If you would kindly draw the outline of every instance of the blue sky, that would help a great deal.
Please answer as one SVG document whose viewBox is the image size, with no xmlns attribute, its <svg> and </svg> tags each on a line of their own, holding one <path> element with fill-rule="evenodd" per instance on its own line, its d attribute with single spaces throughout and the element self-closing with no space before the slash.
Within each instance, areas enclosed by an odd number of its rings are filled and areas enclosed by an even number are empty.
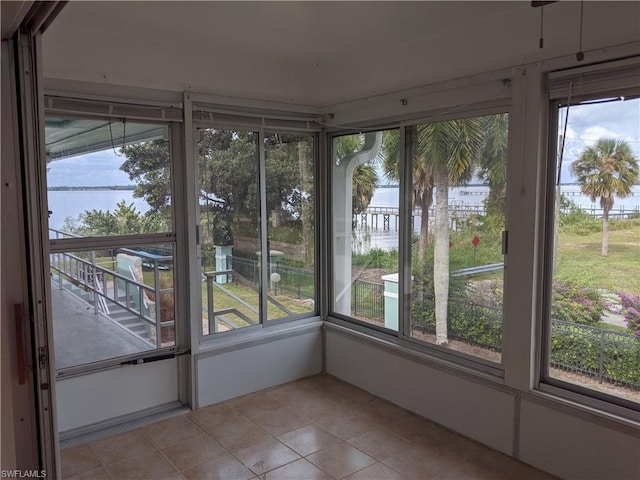
<svg viewBox="0 0 640 480">
<path fill-rule="evenodd" d="M 99 186 L 130 185 L 134 182 L 129 180 L 128 174 L 118 169 L 124 160 L 124 156 L 117 156 L 112 149 L 106 150 L 55 161 L 49 163 L 47 177 L 48 186 Z"/>
<path fill-rule="evenodd" d="M 629 100 L 607 103 L 579 105 L 570 107 L 566 133 L 565 148 L 562 171 L 562 183 L 572 183 L 576 180 L 570 173 L 570 164 L 579 157 L 585 149 L 595 144 L 598 139 L 604 137 L 620 139 L 628 142 L 634 154 L 635 158 L 640 160 L 640 99 Z M 562 135 L 566 109 L 560 112 L 559 133 Z"/>
<path fill-rule="evenodd" d="M 562 172 L 562 183 L 572 183 L 576 180 L 570 175 L 570 163 L 578 158 L 583 150 L 604 136 L 622 139 L 629 142 L 636 158 L 640 159 L 640 99 L 618 102 L 572 106 L 569 113 Z M 113 148 L 103 151 L 50 162 L 47 177 L 49 186 L 97 186 L 128 185 L 132 184 L 127 174 L 119 169 L 125 158 L 115 154 Z M 564 126 L 564 109 L 560 115 L 560 134 Z"/>
</svg>

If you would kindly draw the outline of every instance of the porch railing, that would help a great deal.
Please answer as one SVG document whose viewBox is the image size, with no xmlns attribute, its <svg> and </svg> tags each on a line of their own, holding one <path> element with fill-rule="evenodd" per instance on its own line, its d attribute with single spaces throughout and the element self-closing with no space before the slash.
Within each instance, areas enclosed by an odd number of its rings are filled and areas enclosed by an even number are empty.
<svg viewBox="0 0 640 480">
<path fill-rule="evenodd" d="M 65 252 L 55 252 L 50 254 L 50 266 L 52 273 L 52 279 L 61 291 L 66 288 L 80 300 L 92 304 L 95 313 L 101 313 L 145 342 L 157 348 L 162 346 L 162 328 L 174 325 L 174 320 L 162 321 L 160 303 L 161 295 L 173 293 L 173 288 L 160 288 L 160 279 L 159 270 L 162 262 L 171 261 L 173 256 L 160 256 L 123 248 L 118 250 L 141 258 L 153 267 L 154 288 L 97 263 L 95 251 L 88 252 L 88 258 L 84 258 L 77 254 Z M 129 313 L 131 317 L 155 332 L 155 343 L 110 318 L 112 311 L 116 306 Z M 58 238 L 72 238 L 78 236 L 53 229 L 49 230 Z M 156 303 L 153 312 L 150 307 L 152 302 Z"/>
</svg>

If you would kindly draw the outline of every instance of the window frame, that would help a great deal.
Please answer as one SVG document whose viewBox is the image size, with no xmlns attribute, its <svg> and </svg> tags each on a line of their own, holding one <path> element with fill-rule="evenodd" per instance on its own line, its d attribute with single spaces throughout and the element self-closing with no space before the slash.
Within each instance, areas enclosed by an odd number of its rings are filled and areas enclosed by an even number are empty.
<svg viewBox="0 0 640 480">
<path fill-rule="evenodd" d="M 196 330 L 200 348 L 215 344 L 225 339 L 262 332 L 266 329 L 279 329 L 286 324 L 303 321 L 320 316 L 320 271 L 318 267 L 320 259 L 320 249 L 319 214 L 321 202 L 318 191 L 320 170 L 319 147 L 321 130 L 312 121 L 312 116 L 255 109 L 239 109 L 228 106 L 209 106 L 203 103 L 192 104 L 190 112 L 185 109 L 185 115 L 192 115 L 193 145 L 190 154 L 195 183 L 193 187 L 196 193 L 193 199 L 188 200 L 194 204 L 194 221 L 197 229 L 200 229 L 198 197 L 199 185 L 199 175 L 197 146 L 199 130 L 204 129 L 251 131 L 257 135 L 258 175 L 259 225 L 261 279 L 259 298 L 259 322 L 254 325 L 222 332 L 211 332 L 205 335 L 200 322 Z M 268 240 L 268 214 L 266 204 L 266 155 L 264 146 L 265 132 L 298 135 L 306 134 L 313 138 L 314 232 L 314 311 L 273 319 L 267 319 L 268 256 L 266 255 Z M 200 304 L 203 299 L 199 292 L 191 292 L 192 298 L 191 305 Z M 196 247 L 198 264 L 201 265 L 201 239 L 198 234 Z"/>
<path fill-rule="evenodd" d="M 629 400 L 550 376 L 551 332 L 551 314 L 554 250 L 555 223 L 555 188 L 557 172 L 557 157 L 560 108 L 573 106 L 614 97 L 640 97 L 640 87 L 637 83 L 637 76 L 640 71 L 640 59 L 636 57 L 627 60 L 608 62 L 577 69 L 561 70 L 547 73 L 547 98 L 548 104 L 546 165 L 541 197 L 538 210 L 542 228 L 539 252 L 541 260 L 537 268 L 541 280 L 537 286 L 537 295 L 541 306 L 539 315 L 537 348 L 538 356 L 534 386 L 535 391 L 624 418 L 640 421 L 640 403 Z M 633 87 L 634 73 L 636 85 Z"/>
<path fill-rule="evenodd" d="M 166 354 L 179 355 L 187 350 L 188 340 L 186 333 L 187 318 L 184 286 L 187 282 L 180 266 L 185 258 L 180 246 L 183 242 L 181 231 L 182 225 L 175 212 L 180 208 L 182 193 L 182 163 L 183 127 L 178 114 L 179 110 L 171 106 L 161 105 L 146 106 L 142 104 L 111 103 L 107 100 L 99 101 L 56 96 L 45 96 L 45 104 L 44 117 L 79 119 L 125 120 L 137 123 L 143 123 L 167 127 L 168 133 L 171 188 L 171 229 L 163 232 L 106 236 L 97 236 L 45 239 L 47 264 L 49 267 L 51 254 L 71 252 L 94 251 L 100 249 L 139 247 L 161 244 L 170 244 L 174 252 L 174 278 L 173 287 L 175 302 L 174 322 L 175 332 L 174 346 L 159 347 L 133 354 L 114 357 L 96 362 L 77 365 L 56 370 L 56 378 L 67 378 L 121 365 L 123 362 Z M 43 211 L 48 211 L 48 201 L 46 175 L 44 164 L 41 201 Z M 50 231 L 47 220 L 45 233 Z"/>
<path fill-rule="evenodd" d="M 406 156 L 407 128 L 429 123 L 506 113 L 511 120 L 513 116 L 513 105 L 511 95 L 459 106 L 456 96 L 451 92 L 451 104 L 448 108 L 428 109 L 397 117 L 390 122 L 377 124 L 374 120 L 365 128 L 343 127 L 334 129 L 327 134 L 328 169 L 329 187 L 333 190 L 334 138 L 350 134 L 399 129 L 401 152 L 400 210 L 405 213 L 399 218 L 399 257 L 398 261 L 399 273 L 399 327 L 397 332 L 361 321 L 334 311 L 334 294 L 333 239 L 335 238 L 332 221 L 327 226 L 330 232 L 329 257 L 333 260 L 329 262 L 328 321 L 388 341 L 421 354 L 426 354 L 434 359 L 482 374 L 487 374 L 502 382 L 505 376 L 506 365 L 503 351 L 500 363 L 491 362 L 487 360 L 416 339 L 405 333 L 410 320 L 410 304 L 407 300 L 411 293 L 411 248 L 409 244 L 411 237 L 411 222 L 407 220 L 407 213 L 412 211 L 412 200 L 411 189 L 407 187 L 412 182 L 412 163 Z M 503 311 L 502 316 L 503 350 L 506 340 L 506 299 L 508 295 L 508 256 L 505 252 L 504 257 L 505 267 L 503 275 Z M 507 151 L 507 170 L 511 169 L 510 160 L 513 155 L 512 131 L 509 127 L 509 143 Z M 505 232 L 509 232 L 509 207 L 505 212 Z M 512 187 L 507 186 L 507 205 Z M 333 204 L 329 198 L 328 212 L 332 212 Z M 502 87 L 510 87 L 510 82 L 502 81 Z"/>
</svg>

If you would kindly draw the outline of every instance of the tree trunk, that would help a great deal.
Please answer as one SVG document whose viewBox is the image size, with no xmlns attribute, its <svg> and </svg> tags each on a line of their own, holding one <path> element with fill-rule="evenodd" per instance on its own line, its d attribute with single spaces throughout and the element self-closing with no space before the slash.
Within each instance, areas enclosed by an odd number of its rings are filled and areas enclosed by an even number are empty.
<svg viewBox="0 0 640 480">
<path fill-rule="evenodd" d="M 423 195 L 420 206 L 421 210 L 421 219 L 420 234 L 418 246 L 418 259 L 421 265 L 425 262 L 426 252 L 428 243 L 428 239 L 429 227 L 428 228 L 429 216 L 430 200 L 427 195 Z"/>
<path fill-rule="evenodd" d="M 309 205 L 307 200 L 303 200 L 301 207 L 301 221 L 303 229 L 303 244 L 305 265 L 311 265 L 314 261 L 314 247 L 313 218 L 312 213 L 313 205 Z M 313 187 L 312 183 L 309 179 L 309 176 L 305 146 L 304 142 L 298 142 L 298 155 L 301 185 L 304 192 L 310 192 Z"/>
<path fill-rule="evenodd" d="M 448 175 L 445 169 L 439 168 L 435 174 L 435 203 L 434 244 L 434 282 L 435 304 L 436 334 L 436 344 L 441 345 L 448 343 L 447 325 L 449 286 L 449 231 L 448 208 Z"/>
<path fill-rule="evenodd" d="M 601 256 L 608 256 L 608 232 L 609 212 L 609 208 L 604 207 L 603 210 L 603 224 L 602 241 Z"/>
</svg>

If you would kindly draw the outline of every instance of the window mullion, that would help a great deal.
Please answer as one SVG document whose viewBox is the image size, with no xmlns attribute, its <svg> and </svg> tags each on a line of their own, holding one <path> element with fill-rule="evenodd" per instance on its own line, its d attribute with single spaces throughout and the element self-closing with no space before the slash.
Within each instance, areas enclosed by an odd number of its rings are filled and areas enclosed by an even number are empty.
<svg viewBox="0 0 640 480">
<path fill-rule="evenodd" d="M 260 258 L 260 307 L 260 322 L 263 326 L 266 322 L 268 303 L 269 269 L 269 246 L 267 232 L 267 224 L 268 218 L 266 188 L 266 172 L 265 141 L 265 135 L 264 128 L 260 128 L 258 134 L 259 172 L 259 201 L 260 223 L 260 249 L 261 253 Z"/>
</svg>

